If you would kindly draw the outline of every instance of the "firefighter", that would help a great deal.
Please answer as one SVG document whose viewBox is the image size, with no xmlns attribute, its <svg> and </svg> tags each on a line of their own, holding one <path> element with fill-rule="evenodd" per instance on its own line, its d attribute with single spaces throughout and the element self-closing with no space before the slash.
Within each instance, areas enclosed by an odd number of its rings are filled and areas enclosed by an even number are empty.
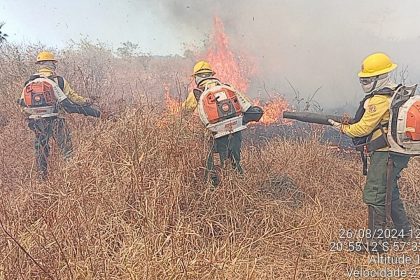
<svg viewBox="0 0 420 280">
<path fill-rule="evenodd" d="M 233 167 L 239 174 L 243 174 L 243 170 L 240 163 L 241 157 L 241 148 L 242 136 L 240 131 L 218 138 L 211 137 L 211 149 L 209 152 L 207 159 L 205 176 L 206 180 L 210 180 L 213 186 L 217 186 L 220 182 L 220 180 L 216 173 L 215 168 L 213 153 L 218 153 L 222 167 L 224 167 L 226 160 L 230 159 Z M 193 76 L 197 89 L 202 92 L 206 89 L 222 84 L 215 76 L 215 73 L 212 69 L 211 65 L 206 61 L 198 61 L 193 68 Z M 191 91 L 182 105 L 183 111 L 192 112 L 197 108 L 199 97 Z M 240 93 L 236 91 L 237 97 L 244 103 L 249 103 L 249 101 Z M 251 105 L 249 104 L 246 109 Z"/>
<path fill-rule="evenodd" d="M 63 111 L 56 108 L 52 111 L 42 115 L 34 113 L 34 110 L 30 111 L 28 102 L 25 98 L 25 92 L 32 83 L 43 78 L 48 79 L 49 82 L 59 87 L 61 93 L 65 95 L 63 98 L 68 98 L 73 104 L 77 104 L 83 106 L 92 104 L 92 100 L 79 95 L 73 90 L 68 82 L 62 77 L 56 75 L 57 60 L 55 58 L 53 53 L 46 51 L 42 51 L 37 55 L 36 62 L 38 66 L 38 72 L 30 77 L 25 83 L 21 98 L 18 101 L 20 105 L 24 107 L 24 112 L 27 112 L 28 127 L 34 132 L 35 136 L 34 144 L 35 150 L 36 162 L 38 174 L 41 179 L 46 179 L 48 174 L 47 169 L 47 160 L 49 153 L 49 140 L 52 136 L 56 142 L 63 155 L 66 160 L 71 156 L 73 150 L 70 130 L 63 117 Z M 47 109 L 54 106 L 43 106 Z M 40 104 L 37 108 L 43 108 Z"/>
<path fill-rule="evenodd" d="M 409 156 L 390 152 L 386 138 L 390 116 L 390 101 L 398 86 L 391 78 L 390 74 L 397 67 L 385 53 L 374 53 L 363 60 L 362 68 L 358 75 L 361 86 L 366 95 L 361 102 L 355 117 L 356 123 L 352 124 L 342 124 L 329 119 L 329 121 L 336 129 L 353 138 L 353 142 L 364 149 L 370 158 L 370 162 L 363 194 L 363 201 L 368 207 L 368 231 L 372 233 L 370 249 L 376 249 L 380 252 L 383 247 L 377 245 L 384 240 L 380 233 L 386 228 L 387 220 L 386 213 L 390 213 L 394 226 L 400 236 L 409 236 L 411 232 L 411 227 L 402 201 L 397 183 L 401 172 L 408 164 Z M 387 181 L 390 180 L 388 187 L 392 187 L 391 196 L 387 201 Z"/>
</svg>

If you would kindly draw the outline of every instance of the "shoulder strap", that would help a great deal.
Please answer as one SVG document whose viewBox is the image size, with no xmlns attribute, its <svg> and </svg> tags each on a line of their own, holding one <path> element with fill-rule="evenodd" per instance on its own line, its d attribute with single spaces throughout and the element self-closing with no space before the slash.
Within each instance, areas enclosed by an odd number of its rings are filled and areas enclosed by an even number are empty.
<svg viewBox="0 0 420 280">
<path fill-rule="evenodd" d="M 31 75 L 29 79 L 26 81 L 25 80 L 24 86 L 28 85 L 30 82 L 38 78 L 40 78 L 40 75 L 38 74 L 35 74 Z"/>
<path fill-rule="evenodd" d="M 61 76 L 52 76 L 48 77 L 49 79 L 54 81 L 55 83 L 54 78 L 57 78 L 57 83 L 59 87 L 63 92 L 64 90 L 64 78 Z"/>
<path fill-rule="evenodd" d="M 206 78 L 201 81 L 197 86 L 199 88 L 203 89 L 204 92 L 208 87 L 208 84 L 213 83 L 217 83 L 215 84 L 220 85 L 222 84 L 219 79 L 212 77 L 208 77 L 210 78 Z"/>
<path fill-rule="evenodd" d="M 64 78 L 61 76 L 50 76 L 49 79 L 55 82 L 54 78 L 57 78 L 57 83 L 59 87 L 63 92 L 64 90 Z M 36 79 L 42 77 L 38 74 L 33 74 L 35 75 L 31 75 L 29 79 L 24 83 L 24 87 L 25 86 L 32 81 Z"/>
<path fill-rule="evenodd" d="M 373 91 L 372 96 L 377 95 L 393 96 L 395 92 L 399 90 L 400 89 L 402 85 L 401 84 L 399 85 L 394 89 L 388 88 L 387 87 L 380 90 L 381 91 L 374 92 Z"/>
<path fill-rule="evenodd" d="M 61 76 L 57 76 L 57 78 L 58 84 L 61 90 L 64 91 L 64 78 Z"/>
<path fill-rule="evenodd" d="M 361 100 L 358 108 L 355 115 L 354 120 L 356 122 L 360 121 L 365 112 L 364 103 L 365 105 L 366 100 L 374 96 L 373 95 L 372 93 L 368 95 L 367 95 Z"/>
</svg>

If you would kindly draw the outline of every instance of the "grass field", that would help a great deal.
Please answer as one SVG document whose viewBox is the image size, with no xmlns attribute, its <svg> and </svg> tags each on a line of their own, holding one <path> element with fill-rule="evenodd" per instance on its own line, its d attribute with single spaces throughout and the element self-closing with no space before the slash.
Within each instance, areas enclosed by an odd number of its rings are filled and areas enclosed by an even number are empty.
<svg viewBox="0 0 420 280">
<path fill-rule="evenodd" d="M 67 116 L 76 149 L 72 159 L 64 163 L 54 143 L 50 160 L 50 179 L 39 183 L 35 178 L 32 136 L 16 103 L 23 82 L 34 69 L 31 61 L 38 47 L 23 49 L 8 45 L 1 48 L 0 91 L 1 98 L 0 155 L 0 279 L 351 279 L 346 274 L 353 269 L 360 270 L 398 269 L 420 274 L 420 265 L 417 261 L 403 265 L 372 265 L 367 256 L 349 252 L 349 239 L 343 239 L 344 249 L 333 246 L 343 229 L 356 230 L 367 226 L 367 208 L 362 202 L 363 177 L 357 153 L 345 154 L 317 141 L 317 137 L 301 140 L 285 140 L 277 137 L 244 143 L 243 156 L 244 176 L 239 176 L 229 168 L 222 173 L 222 184 L 214 191 L 203 180 L 203 170 L 208 144 L 195 116 L 181 117 L 166 111 L 159 101 L 163 96 L 163 83 L 168 83 L 175 95 L 185 96 L 182 68 L 188 64 L 188 60 L 175 57 L 163 59 L 130 58 L 118 59 L 92 45 L 63 52 L 59 72 L 64 74 L 82 95 L 96 96 L 100 107 L 117 113 L 115 120 L 100 120 L 73 115 Z M 399 182 L 410 218 L 415 226 L 419 226 L 420 162 L 413 159 Z M 410 246 L 389 255 L 415 257 L 420 254 L 414 247 Z M 166 71 L 168 63 L 178 63 L 180 68 L 173 72 Z"/>
</svg>

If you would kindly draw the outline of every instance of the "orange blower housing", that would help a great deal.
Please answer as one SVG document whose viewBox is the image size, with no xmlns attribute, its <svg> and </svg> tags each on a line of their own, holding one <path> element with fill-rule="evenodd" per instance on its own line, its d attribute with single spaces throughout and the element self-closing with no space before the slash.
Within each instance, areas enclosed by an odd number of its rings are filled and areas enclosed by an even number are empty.
<svg viewBox="0 0 420 280">
<path fill-rule="evenodd" d="M 407 114 L 406 125 L 407 129 L 406 134 L 409 139 L 415 141 L 419 141 L 420 139 L 420 101 L 416 101 L 408 110 Z"/>
<path fill-rule="evenodd" d="M 390 152 L 391 152 L 413 156 L 420 156 L 420 95 L 416 94 L 417 84 L 409 86 L 403 84 L 397 88 L 392 96 L 390 107 L 390 117 L 387 134 L 387 140 Z"/>
<path fill-rule="evenodd" d="M 247 128 L 247 127 L 243 120 L 244 115 L 243 112 L 243 106 L 240 97 L 232 87 L 224 84 L 221 84 L 204 90 L 204 91 L 200 96 L 198 102 L 198 107 L 197 107 L 200 119 L 207 129 L 212 132 L 214 137 L 217 138 L 238 132 Z"/>
<path fill-rule="evenodd" d="M 27 85 L 24 89 L 24 102 L 27 107 L 35 107 L 52 106 L 57 102 L 52 85 L 47 82 L 43 81 L 41 82 L 33 82 Z"/>
<path fill-rule="evenodd" d="M 242 114 L 241 107 L 235 92 L 230 89 L 226 87 L 216 87 L 208 90 L 209 91 L 203 99 L 203 110 L 207 118 L 208 123 L 213 124 L 217 123 L 223 120 L 238 116 Z"/>
</svg>

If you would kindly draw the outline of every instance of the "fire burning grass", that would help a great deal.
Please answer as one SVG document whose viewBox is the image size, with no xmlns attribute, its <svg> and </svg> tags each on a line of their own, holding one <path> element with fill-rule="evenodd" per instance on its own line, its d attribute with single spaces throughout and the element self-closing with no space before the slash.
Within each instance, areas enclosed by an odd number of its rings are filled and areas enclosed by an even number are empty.
<svg viewBox="0 0 420 280">
<path fill-rule="evenodd" d="M 260 123 L 265 125 L 278 124 L 291 124 L 292 122 L 288 120 L 284 119 L 282 119 L 283 113 L 285 111 L 290 110 L 290 105 L 284 98 L 280 97 L 275 98 L 277 99 L 273 99 L 263 104 L 258 100 L 254 100 L 254 104 L 262 107 L 264 111 L 264 115 L 260 121 Z"/>
<path fill-rule="evenodd" d="M 246 93 L 249 85 L 249 81 L 257 72 L 255 63 L 250 55 L 235 55 L 230 47 L 229 39 L 224 30 L 224 25 L 220 18 L 214 16 L 214 22 L 213 33 L 210 37 L 208 49 L 204 55 L 201 55 L 202 58 L 210 62 L 217 76 L 221 81 L 232 85 L 241 92 Z"/>
<path fill-rule="evenodd" d="M 283 99 L 262 105 L 266 112 L 265 125 L 254 125 L 244 132 L 243 164 L 245 176 L 238 176 L 230 167 L 222 171 L 222 184 L 214 191 L 202 179 L 209 145 L 201 127 L 190 126 L 187 119 L 178 114 L 181 100 L 172 96 L 167 88 L 165 101 L 166 113 L 156 110 L 156 104 L 140 100 L 124 107 L 115 122 L 67 116 L 76 150 L 72 159 L 64 163 L 54 143 L 51 150 L 49 182 L 37 182 L 34 178 L 33 136 L 23 122 L 15 103 L 20 84 L 11 78 L 23 72 L 31 73 L 33 61 L 24 61 L 19 70 L 15 70 L 16 53 L 13 47 L 2 59 L 4 67 L 0 68 L 1 115 L 8 118 L 0 128 L 0 194 L 2 198 L 0 209 L 0 279 L 280 279 L 348 279 L 347 272 L 361 269 L 378 269 L 385 265 L 368 263 L 368 257 L 343 250 L 331 250 L 331 244 L 339 239 L 341 229 L 358 229 L 366 226 L 366 207 L 362 202 L 363 179 L 357 155 L 345 157 L 318 141 L 322 129 L 302 127 L 303 138 L 299 136 L 299 125 L 281 125 L 281 111 L 288 108 Z M 138 96 L 138 91 L 144 90 L 145 100 L 148 84 L 140 86 L 131 77 L 141 75 L 135 72 L 120 77 L 98 71 L 102 69 L 110 70 L 123 62 L 108 57 L 91 68 L 83 69 L 97 77 L 107 77 L 108 84 L 90 82 L 95 80 L 83 77 L 79 68 L 71 69 L 70 65 L 81 65 L 89 60 L 80 53 L 62 59 L 75 87 L 83 90 L 83 85 L 101 92 Z M 414 159 L 403 175 L 400 188 L 414 226 L 419 228 L 420 163 Z M 150 95 L 160 96 L 165 75 L 158 76 L 168 64 L 162 64 L 152 77 L 157 77 Z M 396 254 L 415 257 L 416 252 L 407 250 Z M 264 137 L 264 141 L 252 141 L 251 135 Z M 247 91 L 247 84 L 240 84 L 243 80 L 238 81 L 239 89 Z M 419 264 L 407 264 L 403 269 L 415 269 Z M 226 81 L 235 85 L 236 79 L 225 76 Z M 110 98 L 101 102 L 114 105 L 115 101 Z M 283 129 L 285 137 L 272 137 L 280 134 L 277 130 Z M 221 32 L 219 41 L 226 44 Z M 35 53 L 28 53 L 26 57 L 35 57 Z"/>
<path fill-rule="evenodd" d="M 217 77 L 223 82 L 228 83 L 241 92 L 246 94 L 249 86 L 249 81 L 257 72 L 256 67 L 251 56 L 239 56 L 234 54 L 230 47 L 228 37 L 224 31 L 223 23 L 218 17 L 214 17 L 213 33 L 210 38 L 210 42 L 207 51 L 199 56 L 199 59 L 204 59 L 210 62 Z M 264 114 L 259 124 L 269 125 L 274 124 L 290 124 L 290 121 L 282 119 L 282 113 L 286 110 L 290 110 L 290 106 L 286 100 L 280 96 L 263 103 L 259 100 L 253 100 L 254 104 L 263 107 Z M 164 84 L 166 111 L 172 114 L 176 114 L 180 112 L 182 100 L 178 100 L 170 91 L 170 84 Z"/>
</svg>

